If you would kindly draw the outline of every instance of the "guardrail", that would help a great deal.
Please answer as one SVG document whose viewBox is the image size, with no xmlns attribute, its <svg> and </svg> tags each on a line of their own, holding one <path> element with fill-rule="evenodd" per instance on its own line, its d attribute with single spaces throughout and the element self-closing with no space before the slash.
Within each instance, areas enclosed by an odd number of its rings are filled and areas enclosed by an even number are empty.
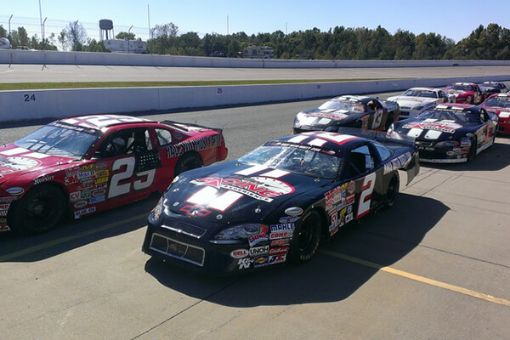
<svg viewBox="0 0 510 340">
<path fill-rule="evenodd" d="M 500 76 L 449 78 L 416 79 L 327 83 L 286 84 L 274 85 L 213 86 L 187 87 L 109 88 L 19 91 L 0 91 L 0 122 L 24 121 L 103 113 L 146 113 L 198 108 L 204 108 L 303 100 L 330 97 L 346 94 L 358 94 L 397 91 L 417 86 L 436 87 L 458 81 L 469 81 L 480 82 L 486 80 L 506 81 L 510 79 L 510 75 Z"/>
<path fill-rule="evenodd" d="M 510 66 L 510 60 L 297 60 L 263 59 L 221 58 L 165 55 L 143 55 L 119 53 L 81 52 L 39 51 L 14 50 L 0 50 L 0 64 L 37 64 L 88 65 L 135 66 L 182 67 L 209 67 L 232 68 L 371 68 L 380 67 L 384 68 L 393 67 L 440 67 L 463 66 Z"/>
</svg>

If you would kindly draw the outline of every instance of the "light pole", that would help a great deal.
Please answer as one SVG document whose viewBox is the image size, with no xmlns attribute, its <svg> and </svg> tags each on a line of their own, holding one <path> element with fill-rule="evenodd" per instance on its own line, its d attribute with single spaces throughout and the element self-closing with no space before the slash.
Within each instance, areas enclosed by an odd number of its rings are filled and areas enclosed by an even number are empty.
<svg viewBox="0 0 510 340">
<path fill-rule="evenodd" d="M 47 19 L 47 18 L 46 16 L 42 23 L 42 46 L 44 50 L 45 44 L 46 46 L 45 37 L 45 23 Z"/>
<path fill-rule="evenodd" d="M 9 18 L 8 23 L 9 37 L 11 37 L 11 20 L 13 16 L 13 14 L 11 14 Z"/>
<path fill-rule="evenodd" d="M 42 14 L 41 0 L 39 0 L 39 6 L 40 18 L 41 32 L 41 36 L 43 36 L 44 35 L 43 30 L 44 32 Z"/>
<path fill-rule="evenodd" d="M 129 35 L 131 32 L 132 27 L 133 29 L 133 25 L 131 25 L 128 30 L 128 35 L 126 36 L 127 46 L 127 52 L 129 53 L 130 48 L 129 44 L 130 45 Z"/>
</svg>

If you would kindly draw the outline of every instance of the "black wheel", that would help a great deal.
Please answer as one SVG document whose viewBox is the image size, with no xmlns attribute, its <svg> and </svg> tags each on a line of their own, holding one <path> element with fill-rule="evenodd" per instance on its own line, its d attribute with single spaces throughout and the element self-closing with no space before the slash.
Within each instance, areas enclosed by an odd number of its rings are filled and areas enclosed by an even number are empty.
<svg viewBox="0 0 510 340">
<path fill-rule="evenodd" d="M 11 229 L 15 232 L 24 234 L 44 232 L 57 226 L 61 221 L 66 211 L 66 206 L 67 202 L 64 193 L 58 187 L 51 185 L 46 184 L 33 187 L 24 197 L 19 200 L 14 202 L 12 209 L 9 213 L 8 218 Z"/>
<path fill-rule="evenodd" d="M 191 153 L 189 153 L 182 156 L 177 163 L 175 169 L 175 177 L 183 172 L 196 168 L 200 167 L 202 166 L 202 162 L 199 155 Z"/>
<path fill-rule="evenodd" d="M 476 137 L 472 137 L 474 138 L 471 138 L 471 144 L 468 156 L 468 161 L 473 161 L 477 154 L 477 141 Z"/>
<path fill-rule="evenodd" d="M 322 226 L 321 217 L 319 213 L 313 210 L 308 217 L 306 217 L 301 226 L 297 231 L 291 253 L 290 252 L 291 261 L 299 263 L 308 261 L 317 253 L 321 238 Z"/>
<path fill-rule="evenodd" d="M 388 186 L 387 192 L 386 195 L 385 205 L 388 209 L 394 206 L 395 202 L 399 192 L 399 180 L 398 175 L 392 178 Z"/>
</svg>

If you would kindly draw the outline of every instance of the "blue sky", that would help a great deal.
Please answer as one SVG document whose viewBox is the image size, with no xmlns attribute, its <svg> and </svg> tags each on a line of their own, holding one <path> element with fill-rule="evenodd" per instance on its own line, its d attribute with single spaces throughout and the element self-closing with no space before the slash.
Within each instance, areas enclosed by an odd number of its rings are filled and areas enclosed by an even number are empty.
<svg viewBox="0 0 510 340">
<path fill-rule="evenodd" d="M 393 33 L 400 28 L 416 33 L 427 32 L 439 33 L 457 41 L 466 36 L 480 24 L 485 25 L 493 22 L 506 27 L 510 27 L 510 1 L 496 1 L 485 7 L 482 0 L 463 0 L 459 2 L 406 0 L 381 1 L 365 0 L 358 1 L 308 0 L 258 0 L 254 1 L 230 0 L 197 0 L 193 1 L 161 0 L 87 0 L 83 1 L 41 0 L 43 18 L 48 17 L 45 31 L 59 33 L 68 21 L 77 20 L 83 23 L 89 37 L 95 38 L 99 35 L 97 21 L 102 18 L 113 19 L 116 32 L 125 31 L 133 24 L 132 32 L 143 38 L 148 36 L 147 4 L 150 4 L 151 25 L 173 22 L 179 27 L 181 33 L 192 31 L 202 34 L 213 32 L 225 34 L 227 30 L 227 14 L 229 18 L 230 33 L 241 31 L 248 33 L 283 31 L 287 28 L 288 32 L 316 27 L 324 31 L 336 26 L 376 28 L 378 24 Z M 14 15 L 11 24 L 13 28 L 24 25 L 31 34 L 40 32 L 39 19 L 39 0 L 0 0 L 0 22 L 6 29 L 9 16 Z"/>
</svg>

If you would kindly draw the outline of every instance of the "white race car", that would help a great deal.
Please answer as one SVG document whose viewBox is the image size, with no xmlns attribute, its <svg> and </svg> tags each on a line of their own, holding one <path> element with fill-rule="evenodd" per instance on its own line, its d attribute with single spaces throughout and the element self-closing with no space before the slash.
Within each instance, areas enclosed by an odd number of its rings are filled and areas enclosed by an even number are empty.
<svg viewBox="0 0 510 340">
<path fill-rule="evenodd" d="M 448 95 L 444 90 L 440 89 L 419 87 L 414 88 L 410 88 L 400 95 L 388 98 L 389 101 L 394 101 L 398 103 L 401 109 L 400 120 L 415 117 L 426 110 L 433 108 L 440 103 L 448 102 Z"/>
</svg>

